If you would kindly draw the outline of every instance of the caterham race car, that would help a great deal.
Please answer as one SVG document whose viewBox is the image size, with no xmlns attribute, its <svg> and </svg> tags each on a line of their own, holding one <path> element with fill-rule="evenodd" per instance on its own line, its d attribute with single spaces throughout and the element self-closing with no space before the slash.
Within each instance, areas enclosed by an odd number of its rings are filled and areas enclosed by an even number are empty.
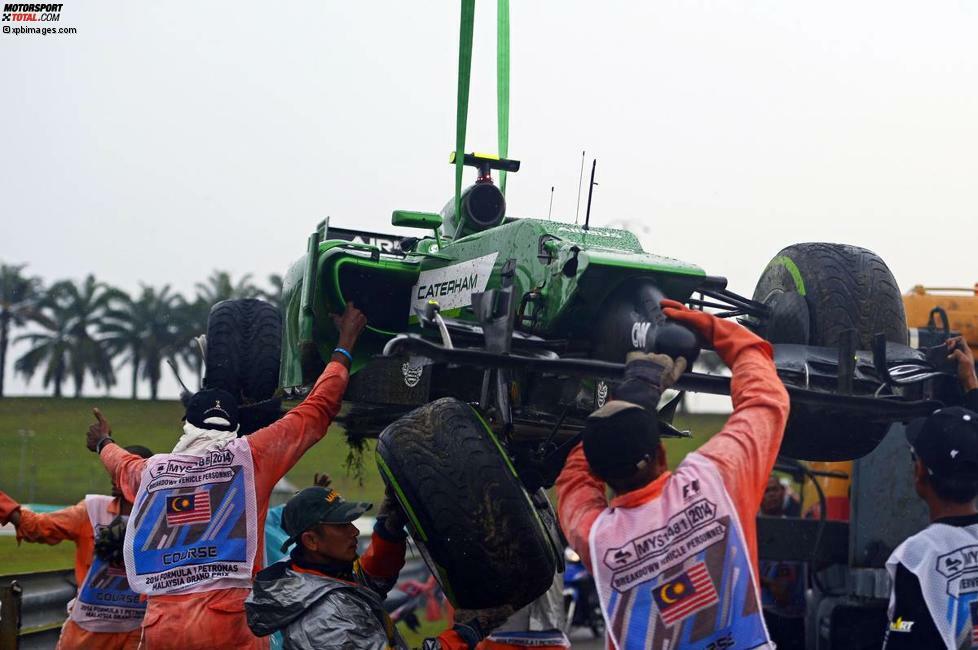
<svg viewBox="0 0 978 650">
<path fill-rule="evenodd" d="M 456 607 L 523 606 L 548 589 L 563 558 L 563 544 L 547 494 L 587 415 L 613 394 L 627 351 L 649 350 L 696 360 L 703 346 L 694 333 L 664 318 L 658 303 L 665 297 L 736 319 L 774 344 L 775 362 L 793 404 L 781 454 L 800 460 L 854 459 L 873 451 L 892 423 L 923 415 L 958 396 L 953 370 L 945 366 L 943 345 L 911 349 L 898 285 L 882 260 L 869 250 L 841 244 L 805 243 L 785 247 L 763 268 L 751 299 L 728 290 L 726 280 L 684 262 L 646 252 L 631 231 L 507 215 L 505 196 L 492 180 L 492 171 L 518 171 L 519 162 L 470 153 L 463 162 L 478 169 L 477 181 L 437 213 L 394 210 L 392 225 L 418 229 L 420 236 L 400 238 L 319 225 L 285 278 L 281 311 L 258 300 L 226 301 L 213 306 L 207 333 L 205 386 L 226 388 L 242 398 L 244 426 L 256 427 L 280 413 L 280 399 L 298 399 L 316 379 L 338 340 L 332 317 L 351 301 L 367 315 L 368 325 L 357 348 L 342 421 L 352 445 L 376 437 L 376 465 L 408 515 L 412 536 Z M 699 365 L 679 379 L 677 390 L 729 394 L 729 377 L 697 371 Z M 679 396 L 660 407 L 664 434 L 684 436 L 670 424 Z"/>
</svg>

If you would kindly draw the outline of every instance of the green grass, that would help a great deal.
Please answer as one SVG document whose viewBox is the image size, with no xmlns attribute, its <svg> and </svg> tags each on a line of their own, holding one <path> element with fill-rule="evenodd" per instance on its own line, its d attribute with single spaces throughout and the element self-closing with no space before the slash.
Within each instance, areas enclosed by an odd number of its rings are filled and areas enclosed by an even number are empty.
<svg viewBox="0 0 978 650">
<path fill-rule="evenodd" d="M 0 536 L 0 575 L 13 574 L 74 568 L 75 545 L 69 541 L 52 546 L 44 544 L 32 544 L 24 542 L 18 546 L 15 537 L 11 536 Z"/>
<path fill-rule="evenodd" d="M 110 481 L 98 458 L 85 447 L 85 433 L 92 420 L 91 409 L 97 405 L 112 425 L 114 438 L 122 445 L 141 444 L 156 452 L 171 450 L 181 432 L 180 421 L 183 411 L 179 401 L 135 401 L 105 398 L 99 399 L 8 398 L 0 399 L 0 489 L 18 501 L 62 505 L 75 504 L 88 493 L 108 494 Z M 299 488 L 311 484 L 315 473 L 330 473 L 334 485 L 346 498 L 378 503 L 383 496 L 383 485 L 373 461 L 372 447 L 364 453 L 362 484 L 344 468 L 348 452 L 342 427 L 332 427 L 323 440 L 308 451 L 287 476 Z M 0 537 L 0 574 L 73 567 L 74 544 L 64 543 L 55 546 L 23 544 L 18 548 L 13 537 Z M 21 430 L 33 431 L 27 438 L 19 434 Z"/>
<path fill-rule="evenodd" d="M 76 503 L 87 493 L 108 493 L 111 484 L 98 458 L 85 448 L 85 433 L 92 420 L 91 409 L 97 405 L 112 425 L 114 438 L 122 445 L 141 444 L 157 452 L 170 450 L 180 434 L 181 404 L 177 401 L 135 401 L 106 398 L 98 399 L 9 398 L 0 399 L 0 489 L 18 501 L 63 505 Z M 298 488 L 311 484 L 315 472 L 327 472 L 332 476 L 334 485 L 347 499 L 379 502 L 383 495 L 383 484 L 374 463 L 372 447 L 365 451 L 361 483 L 344 468 L 349 450 L 341 427 L 332 427 L 325 439 L 310 449 L 287 476 Z M 12 537 L 0 537 L 0 574 L 73 566 L 74 545 L 66 543 L 55 546 L 22 544 L 18 549 Z M 725 419 L 723 415 L 696 415 L 677 418 L 676 426 L 694 431 L 693 439 L 667 440 L 665 444 L 670 468 L 719 429 Z M 33 435 L 21 436 L 19 431 L 32 431 Z"/>
<path fill-rule="evenodd" d="M 721 429 L 729 415 L 723 414 L 678 414 L 673 424 L 678 430 L 689 430 L 692 434 L 692 438 L 668 438 L 663 441 L 669 468 L 674 469 L 688 453 L 695 450 L 713 435 Z"/>
<path fill-rule="evenodd" d="M 136 401 L 111 399 L 2 398 L 0 402 L 0 488 L 19 501 L 55 504 L 72 504 L 83 498 L 86 493 L 107 493 L 110 487 L 108 477 L 97 457 L 85 448 L 85 433 L 92 420 L 91 409 L 97 405 L 112 425 L 114 438 L 122 445 L 141 444 L 156 452 L 171 450 L 181 432 L 180 421 L 183 411 L 178 401 Z M 324 440 L 310 449 L 287 476 L 299 488 L 310 484 L 316 472 L 328 472 L 333 478 L 335 487 L 349 498 L 375 500 L 382 497 L 382 484 L 372 461 L 372 450 L 365 453 L 363 486 L 343 468 L 348 452 L 342 428 L 332 427 Z M 25 438 L 17 433 L 22 430 L 32 431 L 33 435 Z"/>
</svg>

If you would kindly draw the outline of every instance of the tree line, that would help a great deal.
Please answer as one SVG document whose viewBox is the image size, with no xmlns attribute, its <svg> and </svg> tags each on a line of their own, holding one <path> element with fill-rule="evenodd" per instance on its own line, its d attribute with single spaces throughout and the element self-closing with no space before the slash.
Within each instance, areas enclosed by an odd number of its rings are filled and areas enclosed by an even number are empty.
<svg viewBox="0 0 978 650">
<path fill-rule="evenodd" d="M 107 390 L 119 383 L 119 372 L 127 366 L 131 372 L 131 398 L 136 399 L 140 381 L 148 382 L 151 399 L 156 400 L 165 363 L 182 364 L 200 379 L 200 356 L 193 343 L 194 338 L 205 332 L 210 308 L 222 299 L 261 298 L 278 305 L 281 299 L 282 277 L 275 274 L 269 276 L 266 288 L 257 286 L 249 273 L 235 281 L 228 272 L 215 271 L 203 282 L 196 284 L 194 297 L 189 298 L 175 291 L 168 285 L 157 287 L 143 285 L 136 295 L 99 281 L 91 274 L 81 281 L 63 280 L 47 285 L 38 277 L 27 273 L 27 265 L 0 264 L 0 397 L 4 396 L 4 378 L 7 366 L 7 355 L 11 342 L 26 344 L 27 350 L 13 362 L 13 371 L 29 380 L 39 374 L 45 389 L 50 388 L 54 397 L 61 397 L 65 385 L 71 385 L 75 398 L 82 395 L 86 381 L 91 380 L 95 387 Z"/>
</svg>

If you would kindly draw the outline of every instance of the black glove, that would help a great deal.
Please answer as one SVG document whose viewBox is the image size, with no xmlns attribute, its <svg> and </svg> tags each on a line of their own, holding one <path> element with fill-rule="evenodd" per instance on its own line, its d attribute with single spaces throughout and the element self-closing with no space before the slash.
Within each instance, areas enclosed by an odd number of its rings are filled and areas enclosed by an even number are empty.
<svg viewBox="0 0 978 650">
<path fill-rule="evenodd" d="M 655 413 L 662 392 L 673 385 L 686 369 L 687 363 L 685 358 L 673 359 L 667 355 L 633 351 L 626 356 L 624 380 L 614 391 L 614 399 L 630 402 L 641 406 L 651 413 Z"/>
<path fill-rule="evenodd" d="M 377 519 L 377 526 L 375 526 L 375 531 L 379 530 L 379 534 L 383 537 L 392 541 L 399 541 L 407 538 L 407 534 L 404 529 L 407 522 L 407 517 L 397 501 L 392 489 L 388 487 L 385 493 L 385 497 L 378 512 Z"/>
<path fill-rule="evenodd" d="M 126 524 L 121 516 L 117 516 L 108 526 L 100 530 L 95 541 L 94 548 L 96 555 L 103 560 L 111 564 L 122 565 L 124 561 L 123 548 L 126 529 Z"/>
</svg>

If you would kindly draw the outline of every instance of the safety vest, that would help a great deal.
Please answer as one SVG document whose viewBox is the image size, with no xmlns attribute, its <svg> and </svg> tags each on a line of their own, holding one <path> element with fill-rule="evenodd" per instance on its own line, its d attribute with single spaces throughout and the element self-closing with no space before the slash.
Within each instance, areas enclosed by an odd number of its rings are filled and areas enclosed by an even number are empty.
<svg viewBox="0 0 978 650">
<path fill-rule="evenodd" d="M 592 567 L 611 641 L 618 650 L 667 649 L 702 650 L 733 647 L 743 649 L 772 647 L 764 622 L 752 563 L 736 512 L 713 462 L 696 453 L 689 454 L 667 481 L 660 496 L 636 507 L 607 509 L 596 519 L 590 534 Z"/>
<path fill-rule="evenodd" d="M 237 438 L 221 449 L 198 454 L 159 454 L 147 459 L 125 537 L 125 561 L 130 584 L 135 591 L 153 596 L 190 593 L 229 588 L 251 588 L 252 569 L 257 547 L 257 510 L 252 455 L 246 438 Z"/>
<path fill-rule="evenodd" d="M 87 631 L 104 633 L 127 632 L 138 628 L 141 624 L 147 603 L 140 601 L 140 596 L 130 588 L 124 566 L 110 564 L 96 554 L 75 599 L 70 606 L 70 619 Z M 113 497 L 101 495 L 86 495 L 84 502 L 96 540 L 100 531 L 110 525 L 116 515 L 109 512 L 109 506 L 114 501 Z"/>
<path fill-rule="evenodd" d="M 885 565 L 893 583 L 899 563 L 918 578 L 924 600 L 933 621 L 948 648 L 978 648 L 978 524 L 963 527 L 934 523 L 902 543 L 892 554 Z M 889 611 L 891 621 L 894 613 L 894 596 L 891 592 Z M 914 621 L 900 621 L 904 625 L 912 625 Z"/>
</svg>

